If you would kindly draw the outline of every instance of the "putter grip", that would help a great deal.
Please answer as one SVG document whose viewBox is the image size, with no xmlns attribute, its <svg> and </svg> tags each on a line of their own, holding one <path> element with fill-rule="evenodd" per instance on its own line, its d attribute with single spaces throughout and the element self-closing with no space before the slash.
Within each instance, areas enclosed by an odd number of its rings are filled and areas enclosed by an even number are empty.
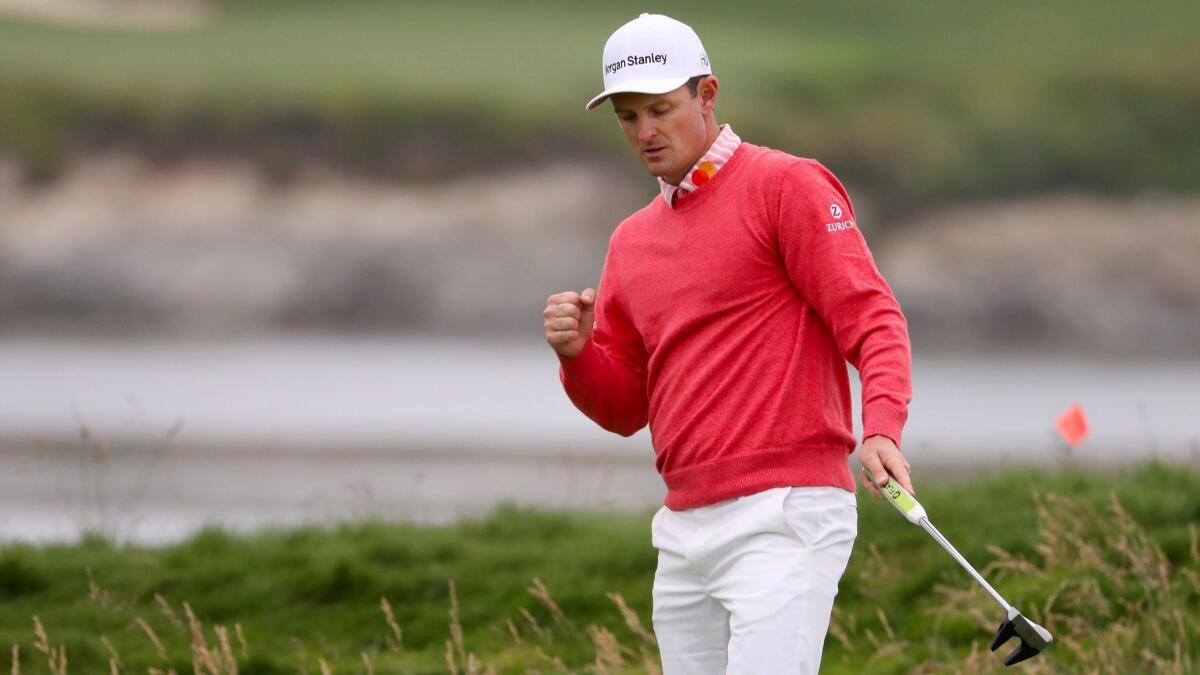
<svg viewBox="0 0 1200 675">
<path fill-rule="evenodd" d="M 894 479 L 889 476 L 888 482 L 883 486 L 879 488 L 881 492 L 904 517 L 914 524 L 918 524 L 923 519 L 927 518 L 926 512 L 917 500 L 902 486 Z M 871 472 L 867 472 L 869 478 Z"/>
</svg>

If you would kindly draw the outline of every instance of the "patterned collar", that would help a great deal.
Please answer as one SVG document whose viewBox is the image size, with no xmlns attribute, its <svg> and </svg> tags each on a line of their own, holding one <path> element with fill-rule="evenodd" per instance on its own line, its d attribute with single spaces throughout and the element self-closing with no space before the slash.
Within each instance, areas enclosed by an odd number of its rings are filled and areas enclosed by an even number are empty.
<svg viewBox="0 0 1200 675">
<path fill-rule="evenodd" d="M 735 134 L 729 124 L 723 124 L 718 136 L 706 152 L 685 176 L 678 186 L 673 185 L 658 177 L 662 195 L 667 204 L 674 209 L 674 197 L 688 194 L 707 182 L 730 158 L 741 143 L 741 139 Z"/>
</svg>

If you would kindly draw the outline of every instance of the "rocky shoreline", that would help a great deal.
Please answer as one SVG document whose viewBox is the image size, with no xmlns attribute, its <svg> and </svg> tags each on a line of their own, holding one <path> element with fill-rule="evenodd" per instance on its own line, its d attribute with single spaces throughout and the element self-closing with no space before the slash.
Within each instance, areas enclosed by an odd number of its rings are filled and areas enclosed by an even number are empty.
<svg viewBox="0 0 1200 675">
<path fill-rule="evenodd" d="M 418 332 L 476 337 L 538 335 L 541 306 L 550 292 L 596 284 L 612 226 L 654 194 L 652 182 L 583 163 L 517 168 L 430 185 L 393 184 L 313 171 L 283 185 L 261 176 L 252 166 L 221 162 L 195 162 L 163 167 L 122 155 L 82 160 L 51 185 L 28 186 L 10 169 L 0 169 L 0 333 L 15 334 L 219 337 L 304 331 L 358 333 Z M 859 215 L 879 265 L 904 306 L 915 341 L 944 351 L 1009 350 L 1145 356 L 1195 356 L 1200 339 L 1200 199 L 1159 195 L 1120 200 L 1084 195 L 1061 194 L 954 206 L 881 227 L 862 197 Z"/>
</svg>

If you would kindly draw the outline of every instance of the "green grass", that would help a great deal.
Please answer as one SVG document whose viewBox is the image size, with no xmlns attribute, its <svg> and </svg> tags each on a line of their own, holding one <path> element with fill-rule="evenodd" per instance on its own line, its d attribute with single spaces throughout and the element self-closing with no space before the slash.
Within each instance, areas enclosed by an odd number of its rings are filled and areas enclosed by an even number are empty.
<svg viewBox="0 0 1200 675">
<path fill-rule="evenodd" d="M 650 592 L 656 557 L 649 541 L 649 515 L 558 513 L 505 507 L 482 519 L 435 527 L 370 522 L 239 536 L 210 529 L 181 544 L 162 548 L 120 547 L 95 537 L 74 545 L 39 547 L 11 544 L 0 547 L 0 646 L 19 645 L 23 673 L 46 672 L 46 657 L 37 649 L 33 616 L 46 628 L 49 647 L 64 646 L 71 673 L 108 672 L 108 639 L 126 672 L 189 672 L 197 653 L 182 603 L 195 610 L 207 648 L 219 653 L 216 626 L 224 626 L 240 673 L 320 672 L 320 658 L 335 672 L 365 672 L 364 652 L 377 673 L 447 673 L 445 653 L 454 644 L 452 624 L 462 627 L 461 649 L 501 672 L 552 672 L 555 657 L 573 672 L 643 672 L 642 655 L 655 655 L 654 646 L 631 629 L 608 593 L 619 593 L 646 628 L 650 627 Z M 1149 464 L 1113 475 L 1051 470 L 1006 472 L 948 486 L 920 485 L 920 497 L 943 532 L 990 577 L 1009 600 L 1056 633 L 1058 641 L 1031 672 L 1190 672 L 1200 658 L 1200 645 L 1187 637 L 1200 628 L 1200 561 L 1194 525 L 1200 520 L 1200 470 Z M 984 649 L 999 615 L 996 607 L 934 543 L 881 502 L 860 498 L 860 535 L 839 592 L 823 673 L 999 672 L 999 660 Z M 611 632 L 625 667 L 596 668 L 598 648 L 592 625 Z M 401 632 L 398 650 L 379 599 L 387 598 Z M 166 646 L 165 661 L 135 621 L 142 618 Z M 535 578 L 546 584 L 551 600 L 534 597 Z M 450 580 L 455 583 L 457 623 L 451 620 Z M 161 607 L 156 595 L 168 602 L 175 621 Z M 245 635 L 245 654 L 235 631 Z"/>
<path fill-rule="evenodd" d="M 311 158 L 386 175 L 429 178 L 566 155 L 624 152 L 608 113 L 584 114 L 582 104 L 599 88 L 598 65 L 602 42 L 615 27 L 644 9 L 637 3 L 444 2 L 242 0 L 226 3 L 215 21 L 201 28 L 156 32 L 62 28 L 0 19 L 0 144 L 39 175 L 51 176 L 73 152 L 126 142 L 168 155 L 200 151 L 250 153 L 278 171 Z M 896 208 L 917 207 L 929 201 L 1076 186 L 1112 192 L 1147 187 L 1195 189 L 1200 179 L 1192 169 L 1200 153 L 1200 5 L 1183 2 L 958 3 L 798 2 L 725 3 L 702 1 L 661 3 L 656 8 L 688 21 L 701 33 L 722 83 L 719 113 L 747 138 L 822 159 L 851 183 L 865 186 Z"/>
</svg>

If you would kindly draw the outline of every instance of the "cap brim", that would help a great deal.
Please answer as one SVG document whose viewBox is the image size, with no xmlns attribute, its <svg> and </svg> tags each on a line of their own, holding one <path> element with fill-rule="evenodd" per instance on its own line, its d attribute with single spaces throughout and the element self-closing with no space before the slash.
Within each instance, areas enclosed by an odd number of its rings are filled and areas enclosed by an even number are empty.
<svg viewBox="0 0 1200 675">
<path fill-rule="evenodd" d="M 586 104 L 585 109 L 591 111 L 612 95 L 620 93 L 635 93 L 660 94 L 672 91 L 685 84 L 689 78 L 666 78 L 644 79 L 625 82 L 605 90 Z"/>
</svg>

